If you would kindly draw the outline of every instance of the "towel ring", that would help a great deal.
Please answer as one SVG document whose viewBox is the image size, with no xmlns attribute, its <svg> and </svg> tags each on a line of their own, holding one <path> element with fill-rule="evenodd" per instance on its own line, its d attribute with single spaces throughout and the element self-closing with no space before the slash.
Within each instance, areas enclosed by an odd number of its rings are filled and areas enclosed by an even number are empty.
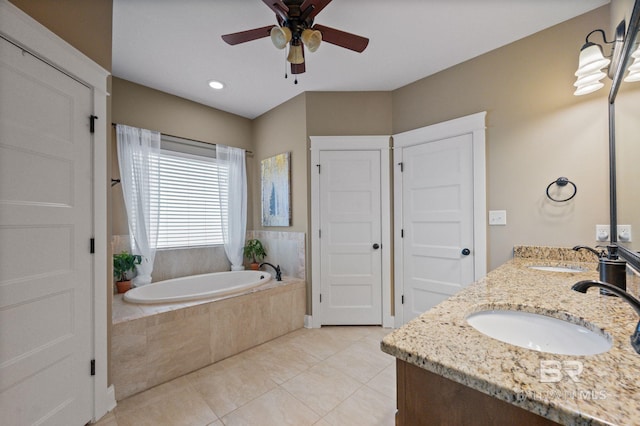
<svg viewBox="0 0 640 426">
<path fill-rule="evenodd" d="M 570 200 L 576 196 L 577 192 L 577 186 L 566 177 L 559 177 L 558 179 L 552 182 L 547 186 L 546 190 L 546 194 L 549 199 L 555 202 L 565 202 Z M 567 198 L 563 199 L 556 199 L 551 196 L 549 192 L 550 188 L 555 184 L 559 186 L 563 187 L 569 184 L 573 186 L 573 194 Z"/>
</svg>

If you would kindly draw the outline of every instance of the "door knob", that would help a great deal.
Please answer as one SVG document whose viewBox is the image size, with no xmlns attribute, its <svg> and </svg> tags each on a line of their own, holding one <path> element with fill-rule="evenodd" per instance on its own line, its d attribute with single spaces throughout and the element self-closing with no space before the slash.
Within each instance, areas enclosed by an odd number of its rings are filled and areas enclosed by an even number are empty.
<svg viewBox="0 0 640 426">
<path fill-rule="evenodd" d="M 467 248 L 464 248 L 462 251 L 462 255 L 467 256 L 472 252 Z"/>
<path fill-rule="evenodd" d="M 374 243 L 373 245 L 373 249 L 376 250 L 380 248 L 380 245 L 378 243 Z"/>
</svg>

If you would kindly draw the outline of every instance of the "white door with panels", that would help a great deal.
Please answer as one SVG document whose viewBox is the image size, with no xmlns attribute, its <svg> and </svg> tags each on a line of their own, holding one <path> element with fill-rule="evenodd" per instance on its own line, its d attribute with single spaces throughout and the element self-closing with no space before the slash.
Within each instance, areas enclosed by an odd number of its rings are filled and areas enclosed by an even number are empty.
<svg viewBox="0 0 640 426">
<path fill-rule="evenodd" d="M 321 151 L 320 156 L 320 239 L 322 281 L 321 286 L 322 324 L 382 324 L 382 291 L 381 280 L 382 268 L 380 244 L 381 240 L 380 159 L 380 151 Z"/>
<path fill-rule="evenodd" d="M 475 204 L 484 198 L 484 178 L 480 178 L 476 169 L 479 159 L 474 157 L 474 139 L 479 135 L 469 132 L 448 136 L 446 131 L 434 135 L 416 133 L 394 136 L 395 145 L 396 213 L 397 220 L 396 231 L 396 283 L 402 322 L 407 322 L 441 302 L 484 275 L 486 266 L 479 265 L 478 259 L 486 265 L 484 235 L 485 223 L 484 204 L 480 212 Z M 482 138 L 482 159 L 484 163 L 484 139 Z M 475 182 L 474 177 L 483 180 Z"/>
<path fill-rule="evenodd" d="M 93 418 L 93 379 L 91 375 L 91 360 L 93 356 L 93 272 L 90 242 L 93 232 L 92 183 L 92 139 L 88 125 L 93 103 L 92 90 L 5 40 L 0 38 L 0 368 L 0 419 L 7 424 L 83 425 Z"/>
<path fill-rule="evenodd" d="M 312 309 L 311 326 L 317 327 L 324 325 L 382 325 L 388 328 L 394 324 L 391 314 L 391 261 L 390 148 L 388 136 L 311 136 L 311 159 L 312 163 L 311 185 Z"/>
</svg>

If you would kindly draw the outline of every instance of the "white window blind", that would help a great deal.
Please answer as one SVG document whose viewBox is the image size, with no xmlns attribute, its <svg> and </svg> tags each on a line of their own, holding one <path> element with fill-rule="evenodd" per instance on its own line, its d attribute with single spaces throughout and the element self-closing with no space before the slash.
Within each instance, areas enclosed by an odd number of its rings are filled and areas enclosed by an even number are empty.
<svg viewBox="0 0 640 426">
<path fill-rule="evenodd" d="M 152 191 L 159 199 L 159 216 L 158 249 L 206 246 L 223 244 L 222 213 L 226 211 L 227 196 L 226 189 L 226 180 L 228 176 L 228 168 L 220 164 L 213 158 L 162 149 L 159 159 L 159 175 L 155 181 L 159 191 Z"/>
</svg>

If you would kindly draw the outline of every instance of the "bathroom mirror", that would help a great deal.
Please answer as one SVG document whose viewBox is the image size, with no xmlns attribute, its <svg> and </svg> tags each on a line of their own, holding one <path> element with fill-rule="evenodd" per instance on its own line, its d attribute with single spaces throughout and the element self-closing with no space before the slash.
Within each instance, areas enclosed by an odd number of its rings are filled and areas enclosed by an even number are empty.
<svg viewBox="0 0 640 426">
<path fill-rule="evenodd" d="M 637 49 L 640 38 L 638 32 L 640 24 L 640 0 L 635 0 L 632 11 L 626 15 L 629 16 L 627 33 L 623 47 L 623 57 L 615 73 L 609 98 L 610 147 L 612 155 L 610 159 L 611 173 L 611 230 L 612 240 L 619 246 L 621 255 L 638 269 L 640 267 L 640 192 L 637 187 L 640 177 L 640 121 L 640 82 L 624 82 L 625 72 L 634 59 L 629 56 Z M 618 235 L 615 231 L 615 225 L 631 225 L 631 241 L 625 241 L 626 237 Z"/>
</svg>

